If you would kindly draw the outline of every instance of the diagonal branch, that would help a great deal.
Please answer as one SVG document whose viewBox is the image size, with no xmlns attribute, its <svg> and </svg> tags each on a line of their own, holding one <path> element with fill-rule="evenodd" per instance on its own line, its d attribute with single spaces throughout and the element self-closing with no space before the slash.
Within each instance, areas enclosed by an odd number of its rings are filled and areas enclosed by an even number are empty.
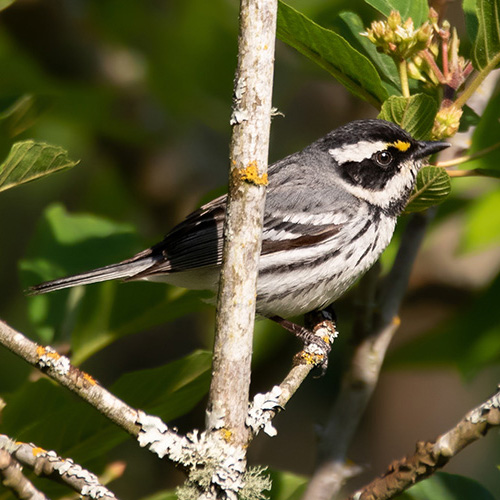
<svg viewBox="0 0 500 500">
<path fill-rule="evenodd" d="M 344 482 L 358 472 L 358 468 L 346 464 L 347 450 L 354 435 L 377 383 L 387 348 L 399 325 L 398 313 L 407 285 L 412 266 L 428 225 L 433 216 L 432 210 L 422 214 L 414 214 L 406 226 L 397 256 L 389 274 L 385 281 L 386 285 L 381 294 L 377 322 L 373 325 L 374 304 L 378 273 L 376 267 L 365 276 L 361 291 L 366 295 L 363 299 L 366 310 L 357 315 L 363 319 L 359 321 L 355 333 L 355 345 L 348 369 L 343 376 L 340 393 L 331 411 L 321 436 L 318 454 L 318 462 L 304 496 L 304 500 L 328 500 L 338 494 Z"/>
<path fill-rule="evenodd" d="M 79 396 L 116 424 L 135 437 L 139 434 L 140 428 L 136 423 L 138 415 L 138 411 L 129 406 L 98 384 L 91 376 L 72 365 L 67 357 L 59 355 L 53 348 L 39 345 L 29 339 L 19 332 L 15 330 L 0 320 L 0 343 L 12 352 L 22 358 L 33 366 L 39 368 L 50 377 Z"/>
<path fill-rule="evenodd" d="M 0 320 L 0 343 L 51 378 L 70 390 L 99 411 L 105 416 L 136 438 L 140 446 L 147 448 L 161 458 L 166 457 L 184 469 L 188 474 L 188 486 L 192 486 L 201 491 L 208 486 L 214 495 L 221 491 L 225 492 L 227 498 L 236 498 L 244 483 L 245 461 L 245 450 L 220 439 L 212 433 L 194 431 L 184 436 L 166 425 L 161 419 L 130 407 L 101 386 L 88 374 L 71 365 L 69 359 L 60 355 L 52 348 L 38 345 Z"/>
<path fill-rule="evenodd" d="M 275 386 L 267 394 L 257 394 L 251 404 L 246 421 L 246 425 L 251 431 L 250 439 L 254 438 L 261 429 L 272 438 L 278 433 L 272 425 L 272 420 L 286 405 L 313 369 L 322 363 L 322 354 L 316 353 L 314 344 L 309 344 L 295 356 L 293 367 L 279 386 Z M 306 324 L 310 331 L 331 345 L 337 336 L 335 320 L 328 308 L 322 311 L 315 311 L 306 315 Z"/>
<path fill-rule="evenodd" d="M 35 488 L 31 481 L 23 475 L 21 466 L 18 461 L 13 458 L 7 451 L 0 448 L 0 474 L 1 482 L 5 487 L 9 488 L 16 497 L 26 500 L 48 500 L 44 494 Z"/>
<path fill-rule="evenodd" d="M 467 446 L 484 436 L 491 428 L 500 426 L 500 385 L 496 393 L 486 401 L 471 411 L 459 422 L 452 428 L 432 442 L 417 442 L 415 453 L 391 464 L 385 474 L 373 481 L 350 497 L 349 500 L 388 500 L 403 492 L 417 482 L 423 480 L 445 465 L 452 458 Z"/>
<path fill-rule="evenodd" d="M 55 479 L 76 491 L 83 497 L 92 499 L 115 500 L 115 495 L 103 485 L 95 475 L 69 459 L 60 458 L 54 451 L 47 451 L 28 443 L 15 442 L 4 435 L 0 435 L 0 460 L 10 458 L 10 466 L 1 471 L 5 475 L 9 470 L 13 471 L 18 463 L 25 465 L 33 469 L 37 475 Z M 43 494 L 35 490 L 33 485 L 20 473 L 20 467 L 17 465 L 19 473 L 10 474 L 10 488 L 15 478 L 15 484 L 23 488 L 23 495 L 18 498 L 28 498 L 34 500 L 41 500 L 47 498 Z M 31 496 L 23 496 L 29 492 Z"/>
</svg>

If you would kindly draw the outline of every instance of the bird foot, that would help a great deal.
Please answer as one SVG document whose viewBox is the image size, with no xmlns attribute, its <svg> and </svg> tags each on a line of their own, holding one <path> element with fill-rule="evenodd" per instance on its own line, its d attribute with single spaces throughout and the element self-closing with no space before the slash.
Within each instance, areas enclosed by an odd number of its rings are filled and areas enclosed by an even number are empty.
<svg viewBox="0 0 500 500">
<path fill-rule="evenodd" d="M 321 370 L 320 376 L 324 375 L 328 366 L 328 357 L 334 340 L 338 335 L 335 326 L 335 314 L 331 311 L 327 309 L 319 311 L 315 311 L 306 315 L 306 324 L 308 328 L 301 326 L 277 316 L 270 318 L 292 333 L 304 342 L 304 349 L 297 354 L 294 358 L 295 363 L 302 363 L 313 364 Z"/>
</svg>

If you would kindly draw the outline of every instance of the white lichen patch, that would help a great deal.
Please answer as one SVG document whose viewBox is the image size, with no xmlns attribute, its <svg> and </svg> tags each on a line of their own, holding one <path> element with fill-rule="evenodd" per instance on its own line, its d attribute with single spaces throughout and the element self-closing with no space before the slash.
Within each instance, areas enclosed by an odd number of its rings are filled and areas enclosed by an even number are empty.
<svg viewBox="0 0 500 500">
<path fill-rule="evenodd" d="M 68 357 L 59 355 L 56 350 L 49 346 L 44 347 L 40 347 L 37 349 L 38 359 L 37 364 L 40 369 L 45 369 L 50 368 L 54 370 L 57 374 L 62 375 L 68 375 L 71 365 Z"/>
<path fill-rule="evenodd" d="M 263 394 L 257 394 L 250 406 L 246 421 L 246 425 L 256 434 L 261 428 L 268 436 L 273 437 L 277 435 L 277 431 L 273 426 L 271 422 L 275 414 L 281 407 L 279 403 L 279 398 L 283 392 L 279 386 L 274 386 L 270 392 Z"/>
<path fill-rule="evenodd" d="M 188 489 L 191 490 L 193 486 L 206 493 L 207 498 L 217 498 L 217 491 L 224 491 L 228 499 L 236 500 L 244 484 L 243 476 L 245 471 L 245 450 L 240 447 L 235 447 L 219 437 L 218 433 L 210 433 L 195 431 L 184 436 L 178 435 L 175 431 L 170 429 L 157 417 L 147 415 L 139 410 L 136 423 L 140 426 L 138 440 L 140 445 L 148 448 L 162 458 L 165 456 L 189 470 Z"/>
<path fill-rule="evenodd" d="M 500 393 L 497 393 L 483 404 L 469 413 L 466 418 L 469 421 L 474 424 L 477 424 L 481 422 L 485 421 L 487 415 L 491 410 L 500 409 Z"/>
</svg>

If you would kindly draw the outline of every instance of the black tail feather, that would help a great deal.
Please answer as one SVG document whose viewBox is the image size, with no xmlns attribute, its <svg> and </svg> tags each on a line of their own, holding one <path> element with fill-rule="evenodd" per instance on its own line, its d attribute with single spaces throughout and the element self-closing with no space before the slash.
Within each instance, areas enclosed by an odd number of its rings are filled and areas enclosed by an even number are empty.
<svg viewBox="0 0 500 500">
<path fill-rule="evenodd" d="M 33 286 L 26 290 L 27 295 L 38 295 L 62 289 L 83 285 L 118 279 L 132 278 L 136 274 L 140 273 L 152 265 L 155 261 L 151 256 L 134 261 L 126 261 L 116 264 L 110 265 L 79 274 L 41 283 Z"/>
</svg>

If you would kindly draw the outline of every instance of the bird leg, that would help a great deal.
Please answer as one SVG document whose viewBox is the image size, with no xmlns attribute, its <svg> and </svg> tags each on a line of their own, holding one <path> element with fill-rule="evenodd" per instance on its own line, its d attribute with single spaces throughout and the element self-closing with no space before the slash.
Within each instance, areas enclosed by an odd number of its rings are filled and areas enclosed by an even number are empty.
<svg viewBox="0 0 500 500">
<path fill-rule="evenodd" d="M 304 327 L 278 316 L 268 318 L 279 324 L 284 328 L 292 333 L 304 343 L 304 350 L 301 354 L 305 354 L 310 358 L 312 354 L 314 361 L 320 368 L 323 375 L 325 373 L 328 363 L 328 356 L 331 350 L 331 345 L 337 335 L 335 326 L 336 318 L 333 309 L 326 308 L 320 311 L 314 311 L 305 315 L 306 323 L 309 328 Z"/>
</svg>

